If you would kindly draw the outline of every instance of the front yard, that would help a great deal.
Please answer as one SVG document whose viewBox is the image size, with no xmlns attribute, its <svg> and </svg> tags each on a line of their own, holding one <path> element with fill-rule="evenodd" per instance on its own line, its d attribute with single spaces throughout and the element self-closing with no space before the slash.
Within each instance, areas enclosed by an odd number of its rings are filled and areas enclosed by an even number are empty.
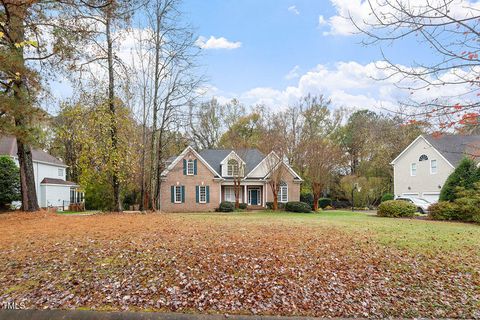
<svg viewBox="0 0 480 320">
<path fill-rule="evenodd" d="M 378 317 L 385 316 L 408 317 L 480 317 L 480 226 L 469 224 L 383 218 L 357 213 L 335 211 L 318 214 L 274 213 L 105 215 L 83 216 L 47 214 L 28 215 L 16 214 L 0 214 L 0 302 L 12 300 L 29 308 L 44 308 L 163 311 L 292 315 Z"/>
</svg>

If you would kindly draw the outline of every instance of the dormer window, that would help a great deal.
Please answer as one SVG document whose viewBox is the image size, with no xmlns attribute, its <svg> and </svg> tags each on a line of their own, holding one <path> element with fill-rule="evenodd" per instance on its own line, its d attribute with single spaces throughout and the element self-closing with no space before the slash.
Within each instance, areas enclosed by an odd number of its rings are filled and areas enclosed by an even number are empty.
<svg viewBox="0 0 480 320">
<path fill-rule="evenodd" d="M 420 156 L 419 161 L 419 162 L 423 161 L 427 161 L 428 160 L 428 156 L 424 154 Z"/>
<path fill-rule="evenodd" d="M 239 172 L 239 166 L 238 161 L 234 159 L 230 159 L 227 164 L 227 175 L 230 176 L 238 176 Z"/>
<path fill-rule="evenodd" d="M 194 170 L 194 160 L 187 160 L 187 175 L 194 175 L 195 171 Z"/>
</svg>

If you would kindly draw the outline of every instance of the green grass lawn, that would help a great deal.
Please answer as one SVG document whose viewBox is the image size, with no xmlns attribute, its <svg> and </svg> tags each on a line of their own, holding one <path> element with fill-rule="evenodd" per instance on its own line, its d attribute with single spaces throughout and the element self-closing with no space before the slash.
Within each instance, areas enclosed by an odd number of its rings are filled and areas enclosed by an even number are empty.
<svg viewBox="0 0 480 320">
<path fill-rule="evenodd" d="M 466 248 L 477 249 L 480 257 L 480 225 L 467 223 L 424 220 L 420 219 L 386 218 L 364 213 L 334 210 L 335 211 L 323 211 L 319 213 L 299 213 L 266 211 L 262 212 L 248 212 L 228 214 L 224 215 L 226 219 L 238 220 L 252 224 L 264 223 L 269 221 L 274 224 L 299 224 L 322 228 L 329 227 L 360 235 L 369 235 L 383 245 L 425 253 L 440 251 L 452 252 Z M 218 218 L 218 214 L 192 214 L 190 218 L 208 220 Z"/>
</svg>

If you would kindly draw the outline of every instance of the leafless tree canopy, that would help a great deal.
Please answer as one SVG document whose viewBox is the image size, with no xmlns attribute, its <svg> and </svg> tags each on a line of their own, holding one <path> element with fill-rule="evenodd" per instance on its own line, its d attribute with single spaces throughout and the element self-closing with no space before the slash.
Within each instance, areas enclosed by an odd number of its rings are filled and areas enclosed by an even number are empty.
<svg viewBox="0 0 480 320">
<path fill-rule="evenodd" d="M 367 36 L 363 42 L 367 46 L 396 44 L 414 39 L 419 42 L 423 49 L 430 49 L 427 61 L 412 61 L 411 65 L 406 67 L 395 63 L 382 51 L 384 61 L 376 65 L 383 71 L 383 76 L 378 80 L 394 79 L 398 87 L 409 90 L 410 98 L 402 102 L 407 112 L 414 107 L 414 115 L 429 118 L 439 118 L 438 123 L 441 128 L 449 128 L 459 123 L 463 124 L 477 119 L 480 106 L 478 102 L 480 78 L 479 58 L 480 14 L 480 6 L 476 3 L 471 3 L 467 1 L 451 0 L 410 1 L 404 0 L 367 0 L 370 10 L 368 18 L 360 21 L 352 16 L 348 17 L 361 33 Z"/>
</svg>

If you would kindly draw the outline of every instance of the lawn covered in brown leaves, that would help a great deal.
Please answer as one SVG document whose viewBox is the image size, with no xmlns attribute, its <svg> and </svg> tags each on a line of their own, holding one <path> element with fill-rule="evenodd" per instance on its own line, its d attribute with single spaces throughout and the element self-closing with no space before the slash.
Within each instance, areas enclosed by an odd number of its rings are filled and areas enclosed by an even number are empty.
<svg viewBox="0 0 480 320">
<path fill-rule="evenodd" d="M 46 214 L 0 214 L 0 301 L 13 300 L 30 308 L 46 308 L 114 310 L 129 310 L 292 315 L 384 317 L 480 317 L 480 225 L 382 218 L 356 213 L 329 212 L 318 214 L 268 213 L 210 214 L 150 214 L 146 215 L 120 214 L 77 216 Z"/>
</svg>

